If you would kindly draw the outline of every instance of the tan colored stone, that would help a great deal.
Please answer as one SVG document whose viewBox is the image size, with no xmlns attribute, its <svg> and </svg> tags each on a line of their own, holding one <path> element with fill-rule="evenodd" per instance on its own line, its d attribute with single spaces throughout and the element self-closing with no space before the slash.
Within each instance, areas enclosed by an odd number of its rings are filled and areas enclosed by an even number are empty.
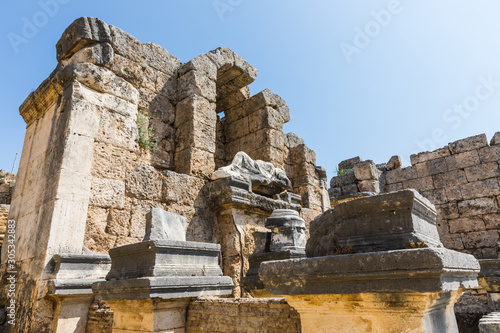
<svg viewBox="0 0 500 333">
<path fill-rule="evenodd" d="M 485 134 L 481 134 L 474 136 L 470 137 L 453 142 L 448 145 L 450 150 L 452 154 L 456 154 L 484 147 L 488 145 L 487 139 Z"/>
<path fill-rule="evenodd" d="M 496 247 L 499 239 L 498 231 L 494 230 L 483 231 L 471 232 L 466 234 L 462 234 L 462 238 L 464 246 L 464 248 L 469 249 L 475 249 L 489 247 L 489 248 Z"/>
<path fill-rule="evenodd" d="M 469 216 L 473 215 L 494 213 L 498 211 L 497 203 L 494 198 L 484 197 L 485 198 L 480 198 L 462 201 L 458 203 L 459 213 L 464 216 Z"/>
<path fill-rule="evenodd" d="M 484 197 L 494 195 L 500 195 L 500 189 L 497 178 L 493 178 L 491 179 L 483 180 L 460 185 L 460 190 L 462 194 L 464 200 Z"/>
<path fill-rule="evenodd" d="M 445 188 L 445 190 L 446 196 L 448 201 L 458 201 L 463 199 L 462 194 L 460 190 L 460 186 L 452 186 Z"/>
<path fill-rule="evenodd" d="M 358 188 L 360 192 L 369 192 L 380 193 L 380 184 L 378 181 L 366 180 L 362 180 L 358 182 Z"/>
<path fill-rule="evenodd" d="M 390 192 L 399 191 L 403 189 L 403 187 L 402 183 L 395 183 L 393 184 L 385 185 L 384 190 L 384 192 Z"/>
<path fill-rule="evenodd" d="M 465 170 L 466 175 L 469 182 L 473 182 L 479 180 L 496 177 L 500 177 L 500 170 L 497 162 L 490 162 L 483 164 L 467 168 Z"/>
<path fill-rule="evenodd" d="M 401 168 L 388 171 L 385 173 L 386 183 L 389 184 L 400 183 L 405 180 L 414 179 L 418 177 L 417 173 L 415 168 L 411 167 L 404 167 L 406 168 Z"/>
<path fill-rule="evenodd" d="M 500 143 L 500 132 L 496 132 L 491 140 L 490 144 L 492 145 L 496 145 Z"/>
<path fill-rule="evenodd" d="M 434 190 L 421 192 L 422 195 L 428 199 L 435 205 L 443 204 L 447 202 L 447 200 L 446 195 L 444 189 L 436 189 Z"/>
<path fill-rule="evenodd" d="M 404 189 L 414 189 L 420 192 L 434 189 L 434 186 L 432 177 L 428 176 L 428 177 L 419 178 L 405 181 L 404 180 L 402 184 Z"/>
<path fill-rule="evenodd" d="M 464 247 L 461 234 L 449 234 L 445 235 L 440 235 L 440 239 L 444 246 L 444 247 L 455 250 L 460 250 L 464 249 Z"/>
<path fill-rule="evenodd" d="M 175 164 L 177 172 L 184 173 L 189 175 L 193 175 L 208 179 L 215 170 L 215 165 L 214 154 L 210 152 L 196 148 L 188 148 L 188 149 L 177 151 L 175 155 Z"/>
<path fill-rule="evenodd" d="M 177 104 L 176 108 L 175 127 L 178 127 L 186 123 L 193 123 L 195 120 L 201 123 L 205 124 L 209 126 L 215 126 L 216 121 L 217 117 L 215 109 L 215 104 L 208 101 L 207 99 L 197 95 L 193 95 L 189 97 L 184 99 Z"/>
<path fill-rule="evenodd" d="M 440 159 L 436 159 L 421 163 L 415 165 L 414 167 L 416 170 L 419 177 L 423 177 L 428 176 L 439 174 L 447 171 L 446 159 L 444 158 L 438 158 Z"/>
<path fill-rule="evenodd" d="M 448 156 L 450 155 L 450 151 L 448 147 L 449 146 L 447 146 L 430 152 L 429 151 L 423 152 L 417 154 L 413 154 L 410 156 L 411 164 L 414 166 L 419 163 L 421 163 L 439 158 Z"/>
<path fill-rule="evenodd" d="M 434 186 L 437 188 L 448 188 L 450 187 L 467 183 L 466 173 L 462 170 L 457 170 L 453 171 L 439 174 L 433 176 Z"/>
<path fill-rule="evenodd" d="M 125 188 L 127 196 L 141 199 L 154 200 L 160 200 L 162 184 L 158 171 L 152 166 L 141 163 L 136 165 L 134 169 L 127 172 L 125 183 Z"/>
<path fill-rule="evenodd" d="M 215 82 L 209 79 L 208 76 L 202 74 L 196 70 L 192 70 L 181 76 L 178 81 L 178 93 L 177 97 L 179 101 L 191 95 L 197 95 L 205 98 L 211 102 L 216 102 L 216 86 Z"/>
<path fill-rule="evenodd" d="M 479 149 L 478 152 L 481 163 L 494 162 L 498 162 L 500 159 L 500 147 L 498 146 L 490 146 Z"/>
<path fill-rule="evenodd" d="M 452 219 L 448 221 L 450 230 L 450 233 L 466 233 L 476 231 L 480 231 L 485 230 L 485 224 L 481 218 L 477 217 L 461 217 L 463 218 Z"/>
<path fill-rule="evenodd" d="M 355 177 L 359 180 L 378 180 L 380 173 L 373 162 L 369 161 L 365 161 L 367 162 L 362 162 L 354 166 L 353 169 Z"/>
<path fill-rule="evenodd" d="M 473 150 L 462 153 L 452 155 L 445 158 L 448 171 L 451 171 L 477 165 L 480 163 L 479 155 L 477 150 Z"/>
<path fill-rule="evenodd" d="M 453 202 L 449 203 L 446 203 L 439 205 L 436 206 L 437 214 L 438 218 L 443 219 L 451 219 L 458 218 L 459 216 L 457 203 Z"/>
<path fill-rule="evenodd" d="M 496 229 L 496 230 L 500 229 L 500 214 L 496 213 L 497 214 L 487 214 L 482 216 L 484 220 L 486 228 L 487 229 Z"/>
<path fill-rule="evenodd" d="M 104 179 L 98 178 L 94 178 L 92 181 L 90 204 L 100 207 L 107 208 L 123 208 L 124 206 L 125 186 L 124 182 L 120 180 Z"/>
</svg>

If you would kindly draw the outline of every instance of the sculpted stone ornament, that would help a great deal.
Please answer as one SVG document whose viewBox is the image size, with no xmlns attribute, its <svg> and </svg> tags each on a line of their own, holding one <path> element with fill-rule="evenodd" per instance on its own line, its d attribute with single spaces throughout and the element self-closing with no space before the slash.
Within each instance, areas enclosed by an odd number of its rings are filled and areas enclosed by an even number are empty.
<svg viewBox="0 0 500 333">
<path fill-rule="evenodd" d="M 225 167 L 220 168 L 212 174 L 211 179 L 214 180 L 232 177 L 245 180 L 251 183 L 252 192 L 266 196 L 272 196 L 280 193 L 287 189 L 291 188 L 291 182 L 284 171 L 278 168 L 276 168 L 270 163 L 264 161 L 258 160 L 255 161 L 243 152 L 238 152 L 233 159 L 232 163 Z"/>
</svg>

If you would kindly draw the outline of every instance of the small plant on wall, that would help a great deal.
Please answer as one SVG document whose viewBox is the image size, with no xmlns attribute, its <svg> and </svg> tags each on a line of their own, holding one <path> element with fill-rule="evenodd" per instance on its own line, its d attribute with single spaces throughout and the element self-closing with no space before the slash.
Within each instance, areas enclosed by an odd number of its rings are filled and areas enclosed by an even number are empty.
<svg viewBox="0 0 500 333">
<path fill-rule="evenodd" d="M 344 169 L 340 168 L 342 169 L 336 169 L 336 173 L 338 177 L 339 176 L 347 174 L 353 171 L 352 169 Z"/>
<path fill-rule="evenodd" d="M 140 147 L 144 149 L 149 150 L 154 147 L 155 141 L 155 137 L 152 130 L 149 125 L 150 121 L 150 116 L 143 112 L 139 112 L 137 118 L 137 122 L 136 120 L 138 131 L 138 142 Z"/>
</svg>

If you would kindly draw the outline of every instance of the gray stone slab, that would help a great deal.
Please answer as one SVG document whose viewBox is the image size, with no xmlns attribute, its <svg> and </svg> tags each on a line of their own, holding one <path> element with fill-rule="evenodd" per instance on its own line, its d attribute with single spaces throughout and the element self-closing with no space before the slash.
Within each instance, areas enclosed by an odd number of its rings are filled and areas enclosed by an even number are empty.
<svg viewBox="0 0 500 333">
<path fill-rule="evenodd" d="M 404 190 L 386 194 L 364 197 L 339 204 L 332 209 L 324 213 L 311 222 L 310 232 L 311 236 L 307 243 L 306 252 L 309 257 L 323 256 L 337 253 L 335 247 L 339 245 L 343 247 L 350 245 L 352 253 L 380 251 L 409 248 L 412 243 L 425 242 L 425 247 L 438 247 L 442 246 L 436 226 L 436 211 L 433 204 L 414 190 Z"/>
<path fill-rule="evenodd" d="M 50 273 L 47 283 L 47 294 L 59 296 L 73 296 L 85 294 L 92 294 L 92 284 L 98 281 L 104 281 L 104 278 L 111 268 L 111 258 L 107 255 L 93 253 L 91 254 L 62 254 L 54 255 L 48 264 L 47 269 Z"/>
<path fill-rule="evenodd" d="M 96 295 L 96 300 L 134 300 L 156 298 L 168 299 L 173 298 L 178 298 L 227 295 L 231 294 L 233 284 L 231 278 L 226 276 L 185 276 L 181 277 L 146 277 L 133 279 L 98 282 L 93 285 L 93 291 Z"/>
<path fill-rule="evenodd" d="M 160 241 L 165 240 L 182 241 L 186 241 L 186 229 L 187 219 L 180 215 L 169 212 L 159 208 L 153 208 L 146 214 L 146 232 L 143 241 L 155 240 Z"/>
<path fill-rule="evenodd" d="M 106 277 L 106 280 L 116 280 L 146 277 L 173 276 L 221 276 L 222 272 L 219 266 L 218 260 L 221 246 L 217 244 L 194 242 L 168 241 L 144 241 L 146 242 L 137 243 L 114 248 L 109 251 L 112 261 L 111 269 Z"/>
<path fill-rule="evenodd" d="M 341 255 L 289 260 L 262 262 L 258 275 L 265 285 L 266 290 L 275 295 L 326 294 L 355 294 L 369 292 L 391 292 L 395 291 L 416 292 L 432 292 L 457 290 L 461 287 L 472 288 L 477 286 L 477 275 L 480 268 L 476 259 L 471 255 L 442 248 L 427 248 Z"/>
</svg>

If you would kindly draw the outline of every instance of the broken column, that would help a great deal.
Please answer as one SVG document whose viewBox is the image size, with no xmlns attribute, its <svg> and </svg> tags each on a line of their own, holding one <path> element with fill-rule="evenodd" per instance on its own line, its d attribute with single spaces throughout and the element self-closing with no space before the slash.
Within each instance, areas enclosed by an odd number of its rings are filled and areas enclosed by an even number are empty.
<svg viewBox="0 0 500 333">
<path fill-rule="evenodd" d="M 250 267 L 249 258 L 259 247 L 259 243 L 265 242 L 265 234 L 261 234 L 268 231 L 265 225 L 267 219 L 275 209 L 291 209 L 299 212 L 301 208 L 299 204 L 300 200 L 297 196 L 285 191 L 290 187 L 290 181 L 282 169 L 275 168 L 271 163 L 253 160 L 246 154 L 240 151 L 234 158 L 231 165 L 219 169 L 212 176 L 212 181 L 210 189 L 210 196 L 216 211 L 216 226 L 224 260 L 223 265 L 224 275 L 232 277 L 234 283 L 233 296 L 239 297 L 246 292 L 242 289 L 241 280 L 246 274 Z"/>
<path fill-rule="evenodd" d="M 154 208 L 148 215 L 146 225 L 146 236 L 142 242 L 110 249 L 112 265 L 105 282 L 99 282 L 92 285 L 97 301 L 104 301 L 114 312 L 113 330 L 128 332 L 184 332 L 186 310 L 190 300 L 198 296 L 217 295 L 226 295 L 231 293 L 232 285 L 231 279 L 222 275 L 218 262 L 220 248 L 219 244 L 214 244 L 185 241 L 185 232 L 181 232 L 187 223 L 184 217 Z"/>
<path fill-rule="evenodd" d="M 267 262 L 262 263 L 259 274 L 267 291 L 275 295 L 281 295 L 301 314 L 302 332 L 354 331 L 359 332 L 458 332 L 453 307 L 463 288 L 469 288 L 477 285 L 478 262 L 473 256 L 443 248 L 435 226 L 436 212 L 432 204 L 415 191 L 406 190 L 398 192 L 356 199 L 341 204 L 321 215 L 311 223 L 311 237 L 308 241 L 306 251 L 309 258 Z"/>
</svg>

